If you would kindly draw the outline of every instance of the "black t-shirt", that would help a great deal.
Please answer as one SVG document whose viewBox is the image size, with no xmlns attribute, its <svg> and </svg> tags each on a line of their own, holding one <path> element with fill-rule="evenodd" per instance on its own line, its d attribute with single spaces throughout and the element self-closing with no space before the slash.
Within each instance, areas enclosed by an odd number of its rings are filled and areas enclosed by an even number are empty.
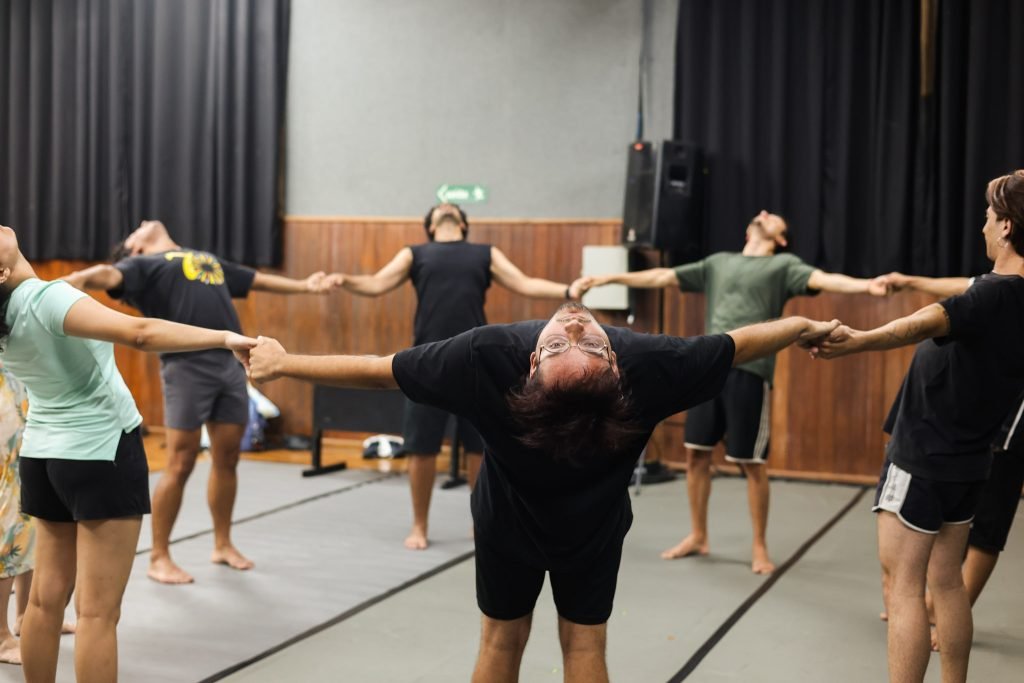
<svg viewBox="0 0 1024 683">
<path fill-rule="evenodd" d="M 114 264 L 124 277 L 121 286 L 107 293 L 114 298 L 121 299 L 141 312 L 144 316 L 158 318 L 205 328 L 241 332 L 240 320 L 231 298 L 247 296 L 256 273 L 251 269 L 221 260 L 209 253 L 195 250 L 183 249 L 150 255 L 130 257 Z M 231 352 L 220 348 L 203 351 L 161 354 L 161 360 L 166 361 L 180 358 L 195 361 L 221 362 L 232 357 Z"/>
<path fill-rule="evenodd" d="M 410 277 L 417 293 L 418 303 L 414 324 L 414 345 L 447 339 L 475 327 L 486 324 L 484 311 L 485 293 L 490 285 L 491 246 L 460 241 L 447 242 L 431 242 L 410 247 L 414 256 Z"/>
<path fill-rule="evenodd" d="M 1024 355 L 1021 341 L 1024 337 L 1024 277 L 990 274 L 977 279 L 965 293 L 940 302 L 949 316 L 950 330 L 948 337 L 922 342 L 917 348 L 910 367 L 883 428 L 893 436 L 889 445 L 890 456 L 897 465 L 912 474 L 933 480 L 967 482 L 987 479 L 991 463 L 991 449 L 1000 427 L 1024 390 Z"/>
<path fill-rule="evenodd" d="M 574 465 L 545 452 L 523 446 L 517 438 L 520 433 L 505 402 L 510 390 L 521 385 L 529 372 L 529 359 L 546 320 L 513 324 L 480 327 L 453 338 L 403 351 L 394 356 L 393 373 L 402 391 L 413 401 L 429 404 L 469 418 L 485 442 L 483 465 L 472 497 L 473 519 L 479 536 L 496 539 L 523 561 L 545 569 L 568 569 L 588 563 L 610 543 L 620 543 L 633 519 L 627 490 L 637 459 L 655 426 L 665 418 L 716 396 L 720 391 L 730 370 L 735 350 L 733 339 L 726 334 L 689 338 L 646 335 L 619 328 L 605 327 L 644 434 L 618 455 L 597 454 L 584 465 Z"/>
</svg>

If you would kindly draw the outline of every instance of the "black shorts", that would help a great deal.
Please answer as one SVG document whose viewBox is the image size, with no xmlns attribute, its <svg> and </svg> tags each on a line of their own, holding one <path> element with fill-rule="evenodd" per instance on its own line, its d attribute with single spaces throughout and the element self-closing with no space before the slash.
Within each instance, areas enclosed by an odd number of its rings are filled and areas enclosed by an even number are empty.
<svg viewBox="0 0 1024 683">
<path fill-rule="evenodd" d="M 545 573 L 549 573 L 554 602 L 559 616 L 575 624 L 598 625 L 607 622 L 611 615 L 622 551 L 622 540 L 613 541 L 599 558 L 574 571 L 549 571 L 524 563 L 481 539 L 481 535 L 477 532 L 475 561 L 477 602 L 482 613 L 493 619 L 508 620 L 518 619 L 532 613 L 544 582 Z"/>
<path fill-rule="evenodd" d="M 52 522 L 69 522 L 141 516 L 150 512 L 149 474 L 140 428 L 121 435 L 114 460 L 90 460 L 86 461 L 51 458 L 21 458 L 19 462 L 21 482 L 21 513 Z"/>
<path fill-rule="evenodd" d="M 726 444 L 726 459 L 732 462 L 749 463 L 765 463 L 768 454 L 770 427 L 771 392 L 768 383 L 761 377 L 748 371 L 732 368 L 722 391 L 717 397 L 688 410 L 686 418 L 684 441 L 687 448 L 710 451 L 724 437 Z"/>
<path fill-rule="evenodd" d="M 991 474 L 984 486 L 974 519 L 969 538 L 969 545 L 992 553 L 1000 553 L 1004 548 L 1015 517 L 1024 484 L 1024 447 L 1009 451 L 996 451 L 993 458 Z"/>
<path fill-rule="evenodd" d="M 450 414 L 437 408 L 406 399 L 403 421 L 403 442 L 402 452 L 408 454 L 434 455 L 440 451 Z M 480 454 L 483 450 L 483 442 L 475 428 L 466 418 L 457 417 L 459 438 L 463 452 Z"/>
<path fill-rule="evenodd" d="M 191 431 L 199 430 L 205 422 L 217 422 L 233 424 L 246 424 L 249 416 L 249 401 L 245 371 L 241 364 L 231 356 L 224 356 L 221 362 L 181 358 L 164 361 L 161 368 L 164 402 L 164 423 L 166 427 L 178 430 Z"/>
<path fill-rule="evenodd" d="M 945 524 L 967 524 L 972 521 L 985 481 L 963 482 L 949 482 L 935 481 L 912 475 L 896 465 L 887 457 L 882 469 L 872 512 L 887 511 L 896 514 L 906 527 L 922 533 L 937 534 Z"/>
</svg>

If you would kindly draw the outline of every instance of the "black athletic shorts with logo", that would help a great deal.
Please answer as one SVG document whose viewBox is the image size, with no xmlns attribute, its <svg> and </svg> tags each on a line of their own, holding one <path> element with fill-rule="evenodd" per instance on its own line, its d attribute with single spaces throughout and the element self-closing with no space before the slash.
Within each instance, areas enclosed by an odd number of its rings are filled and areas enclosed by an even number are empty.
<svg viewBox="0 0 1024 683">
<path fill-rule="evenodd" d="M 434 455 L 440 451 L 450 414 L 437 408 L 406 399 L 405 409 L 403 417 L 403 442 L 402 452 L 408 454 Z M 463 452 L 480 454 L 483 450 L 483 442 L 477 431 L 467 419 L 456 417 L 458 424 L 458 435 Z"/>
<path fill-rule="evenodd" d="M 150 512 L 149 471 L 140 431 L 136 429 L 121 435 L 114 460 L 76 460 L 52 458 L 19 458 L 21 485 L 21 513 L 52 522 L 70 522 L 140 516 Z"/>
<path fill-rule="evenodd" d="M 768 454 L 770 427 L 771 392 L 768 383 L 760 376 L 744 370 L 733 368 L 729 373 L 722 391 L 717 397 L 692 408 L 687 412 L 684 438 L 685 446 L 692 449 L 709 451 L 724 438 L 726 445 L 726 459 L 732 462 L 747 463 L 764 463 Z"/>
<path fill-rule="evenodd" d="M 598 625 L 607 622 L 611 615 L 622 551 L 623 540 L 612 540 L 601 556 L 586 565 L 572 571 L 549 571 L 524 563 L 507 552 L 486 541 L 477 532 L 475 561 L 477 602 L 481 612 L 492 619 L 511 620 L 526 616 L 533 611 L 544 582 L 545 574 L 549 574 L 554 601 L 559 616 L 573 623 L 584 625 Z"/>
<path fill-rule="evenodd" d="M 972 522 L 985 482 L 981 481 L 967 482 L 947 482 L 931 480 L 912 475 L 895 464 L 887 457 L 883 465 L 872 512 L 887 511 L 896 514 L 905 526 L 919 532 L 937 535 L 944 524 L 968 524 Z"/>
</svg>

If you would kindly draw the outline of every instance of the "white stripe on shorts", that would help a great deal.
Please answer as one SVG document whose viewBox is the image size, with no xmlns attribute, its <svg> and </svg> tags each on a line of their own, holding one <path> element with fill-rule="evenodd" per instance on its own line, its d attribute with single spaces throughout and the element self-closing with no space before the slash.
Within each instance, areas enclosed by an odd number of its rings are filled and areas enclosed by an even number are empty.
<svg viewBox="0 0 1024 683">
<path fill-rule="evenodd" d="M 901 513 L 902 506 L 905 502 L 911 481 L 912 475 L 898 467 L 894 463 L 890 463 L 886 473 L 885 483 L 879 498 L 879 503 L 872 508 L 873 512 L 884 510 L 895 514 L 906 527 L 918 532 L 934 535 L 939 531 L 923 529 L 912 524 L 903 517 Z"/>
<path fill-rule="evenodd" d="M 1003 451 L 1009 450 L 1010 444 L 1012 439 L 1024 413 L 1024 403 L 1023 401 L 1009 430 L 1005 441 L 1003 445 Z"/>
</svg>

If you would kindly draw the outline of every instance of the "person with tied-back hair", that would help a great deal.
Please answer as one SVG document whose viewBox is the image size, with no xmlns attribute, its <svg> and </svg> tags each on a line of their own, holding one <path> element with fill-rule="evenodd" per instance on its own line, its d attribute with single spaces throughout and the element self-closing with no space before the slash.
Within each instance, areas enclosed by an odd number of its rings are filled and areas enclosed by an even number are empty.
<svg viewBox="0 0 1024 683">
<path fill-rule="evenodd" d="M 364 388 L 399 388 L 408 398 L 467 418 L 483 438 L 485 454 L 471 503 L 475 532 L 477 602 L 483 614 L 480 650 L 473 681 L 515 681 L 530 630 L 533 608 L 548 572 L 557 609 L 566 681 L 607 681 L 605 658 L 606 623 L 611 613 L 623 541 L 633 519 L 627 487 L 638 457 L 658 422 L 719 392 L 732 366 L 773 353 L 798 340 L 813 340 L 839 325 L 791 317 L 722 334 L 691 338 L 638 334 L 626 329 L 599 325 L 589 310 L 577 303 L 564 303 L 549 320 L 478 327 L 449 339 L 408 349 L 388 357 L 291 356 L 273 339 L 261 338 L 250 356 L 250 377 L 257 382 L 287 376 L 321 383 Z"/>
<path fill-rule="evenodd" d="M 988 258 L 994 262 L 992 272 L 979 278 L 965 291 L 873 330 L 861 331 L 841 326 L 811 349 L 812 354 L 825 358 L 919 344 L 883 429 L 891 435 L 875 499 L 883 591 L 888 620 L 888 668 L 892 681 L 922 681 L 929 663 L 930 641 L 925 593 L 926 585 L 933 601 L 943 682 L 966 681 L 973 628 L 970 601 L 961 570 L 973 518 L 992 467 L 992 444 L 1011 409 L 1017 407 L 1024 387 L 1024 356 L 1020 340 L 1024 339 L 1024 169 L 988 183 L 986 218 L 982 231 Z"/>
<path fill-rule="evenodd" d="M 106 307 L 62 281 L 41 281 L 20 251 L 14 230 L 0 225 L 0 363 L 27 388 L 29 407 L 20 455 L 21 512 L 36 519 L 35 570 L 21 634 L 21 656 L 26 682 L 55 681 L 64 610 L 74 590 L 76 614 L 75 661 L 76 680 L 100 683 L 117 681 L 117 628 L 122 599 L 135 556 L 143 515 L 150 511 L 148 467 L 139 428 L 142 419 L 115 363 L 112 342 L 151 352 L 181 352 L 218 348 L 243 360 L 255 341 L 230 331 L 200 328 L 156 319 L 132 317 Z"/>
<path fill-rule="evenodd" d="M 410 281 L 416 291 L 417 305 L 413 327 L 413 346 L 443 340 L 486 323 L 484 307 L 486 293 L 492 281 L 519 295 L 555 299 L 579 299 L 577 286 L 525 275 L 497 246 L 468 242 L 469 223 L 465 211 L 457 204 L 443 203 L 432 207 L 424 215 L 423 226 L 428 242 L 402 248 L 386 265 L 373 274 L 336 273 L 329 276 L 330 282 L 354 294 L 374 297 L 383 295 Z M 407 456 L 413 519 L 411 529 L 404 542 L 405 548 L 423 550 L 429 546 L 428 533 L 429 511 L 437 467 L 437 458 L 450 414 L 434 407 L 406 401 L 403 418 L 403 453 Z M 469 486 L 474 487 L 480 464 L 483 445 L 477 432 L 465 419 L 457 418 L 460 439 L 465 451 Z"/>
</svg>

